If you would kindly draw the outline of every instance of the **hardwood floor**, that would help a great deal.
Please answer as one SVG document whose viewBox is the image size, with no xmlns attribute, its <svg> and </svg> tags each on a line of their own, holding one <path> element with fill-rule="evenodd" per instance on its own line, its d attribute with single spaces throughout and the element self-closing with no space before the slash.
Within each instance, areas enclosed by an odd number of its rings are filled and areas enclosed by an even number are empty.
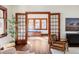
<svg viewBox="0 0 79 59">
<path fill-rule="evenodd" d="M 27 45 L 16 45 L 15 47 L 17 51 L 27 51 L 28 49 Z"/>
<path fill-rule="evenodd" d="M 16 45 L 16 50 L 19 51 L 25 51 L 29 50 L 29 53 L 32 52 L 36 54 L 48 54 L 49 52 L 49 48 L 48 41 L 46 37 L 30 37 L 28 40 L 28 44 L 26 45 Z"/>
</svg>

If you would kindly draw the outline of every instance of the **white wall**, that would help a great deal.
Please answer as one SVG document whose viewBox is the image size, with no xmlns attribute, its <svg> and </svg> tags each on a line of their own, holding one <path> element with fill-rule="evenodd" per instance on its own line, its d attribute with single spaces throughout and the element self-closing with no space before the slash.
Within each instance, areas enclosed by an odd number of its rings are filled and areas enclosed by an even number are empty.
<svg viewBox="0 0 79 59">
<path fill-rule="evenodd" d="M 62 5 L 64 6 L 59 5 L 61 6 L 53 5 L 48 5 L 44 6 L 40 5 L 35 6 L 33 5 L 27 6 L 29 5 L 18 5 L 10 6 L 10 5 L 5 7 L 9 8 L 8 9 L 8 18 L 9 18 L 13 15 L 11 14 L 15 15 L 15 13 L 19 12 L 23 12 L 21 13 L 28 11 L 49 11 L 55 13 L 53 12 L 57 12 L 61 13 L 61 37 L 65 37 L 65 32 L 66 34 L 65 27 L 65 19 L 66 17 L 70 17 L 75 18 L 75 17 L 79 18 L 79 6 L 75 6 L 71 5 L 73 6 L 67 6 L 69 5 L 66 6 Z"/>
</svg>

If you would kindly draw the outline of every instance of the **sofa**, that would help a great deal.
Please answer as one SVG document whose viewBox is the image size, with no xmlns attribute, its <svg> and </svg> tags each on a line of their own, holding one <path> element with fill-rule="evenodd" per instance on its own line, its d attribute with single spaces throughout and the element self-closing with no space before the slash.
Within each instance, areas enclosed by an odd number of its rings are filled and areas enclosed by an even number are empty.
<svg viewBox="0 0 79 59">
<path fill-rule="evenodd" d="M 0 54 L 9 54 L 7 53 L 11 54 L 14 54 L 15 52 L 15 39 L 13 38 L 9 35 L 5 36 L 0 38 Z"/>
</svg>

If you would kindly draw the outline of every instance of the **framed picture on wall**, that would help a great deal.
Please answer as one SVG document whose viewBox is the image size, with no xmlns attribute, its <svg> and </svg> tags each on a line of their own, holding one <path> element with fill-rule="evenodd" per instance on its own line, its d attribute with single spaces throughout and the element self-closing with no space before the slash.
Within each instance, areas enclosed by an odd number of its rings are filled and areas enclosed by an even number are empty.
<svg viewBox="0 0 79 59">
<path fill-rule="evenodd" d="M 66 31 L 79 31 L 79 18 L 66 18 Z"/>
</svg>

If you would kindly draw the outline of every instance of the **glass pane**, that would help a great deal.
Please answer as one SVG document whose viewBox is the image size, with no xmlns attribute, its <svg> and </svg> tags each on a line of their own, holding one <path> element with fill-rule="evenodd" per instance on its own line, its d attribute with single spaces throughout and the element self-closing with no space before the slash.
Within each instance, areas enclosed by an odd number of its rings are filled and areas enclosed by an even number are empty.
<svg viewBox="0 0 79 59">
<path fill-rule="evenodd" d="M 26 28 L 25 23 L 25 16 L 24 15 L 20 15 L 19 17 L 18 15 L 18 39 L 22 40 L 25 39 L 25 29 L 26 31 L 25 26 Z"/>
<path fill-rule="evenodd" d="M 40 29 L 40 20 L 35 20 L 35 29 Z"/>
<path fill-rule="evenodd" d="M 47 25 L 46 27 L 47 23 L 46 25 L 46 20 L 42 20 L 42 29 L 46 29 Z"/>
<path fill-rule="evenodd" d="M 28 30 L 33 30 L 34 28 L 34 22 L 31 18 L 31 20 L 29 20 L 28 25 Z"/>
</svg>

